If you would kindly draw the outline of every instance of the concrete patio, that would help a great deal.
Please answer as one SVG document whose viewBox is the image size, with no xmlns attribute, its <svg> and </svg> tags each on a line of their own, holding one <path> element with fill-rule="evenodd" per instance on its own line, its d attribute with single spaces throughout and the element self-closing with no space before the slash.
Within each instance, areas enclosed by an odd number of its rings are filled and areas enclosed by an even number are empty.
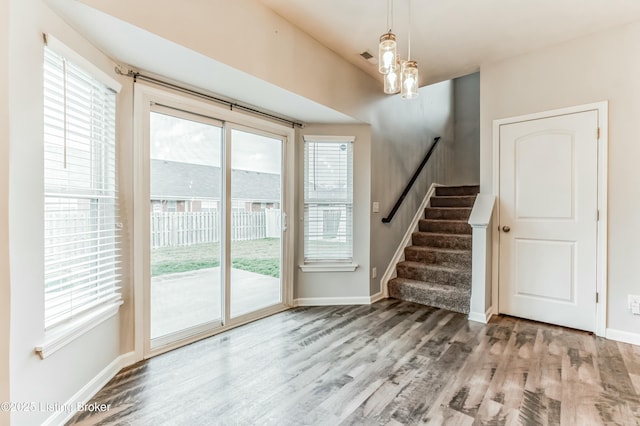
<svg viewBox="0 0 640 426">
<path fill-rule="evenodd" d="M 215 267 L 193 271 L 162 275 L 151 278 L 151 338 L 155 338 L 208 322 L 221 321 L 221 292 L 220 267 Z M 242 270 L 231 268 L 231 318 L 276 304 L 281 302 L 281 290 L 280 279 Z"/>
</svg>

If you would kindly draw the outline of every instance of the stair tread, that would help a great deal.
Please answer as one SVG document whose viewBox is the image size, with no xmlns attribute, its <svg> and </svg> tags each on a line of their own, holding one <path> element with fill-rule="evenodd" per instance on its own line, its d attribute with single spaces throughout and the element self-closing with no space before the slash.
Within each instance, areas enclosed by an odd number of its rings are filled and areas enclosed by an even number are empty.
<svg viewBox="0 0 640 426">
<path fill-rule="evenodd" d="M 423 288 L 435 289 L 439 290 L 443 292 L 452 293 L 470 293 L 472 288 L 468 287 L 453 286 L 451 285 L 417 280 L 406 278 L 396 277 L 391 280 L 396 282 L 396 283 L 414 287 Z"/>
<path fill-rule="evenodd" d="M 475 198 L 478 196 L 476 195 L 434 195 L 430 198 Z"/>
<path fill-rule="evenodd" d="M 398 265 L 404 265 L 417 268 L 435 270 L 439 270 L 449 272 L 460 272 L 464 273 L 467 272 L 471 272 L 470 268 L 466 267 L 458 268 L 449 266 L 445 266 L 438 264 L 433 264 L 415 261 L 409 261 L 405 260 L 405 261 L 398 262 Z"/>
<path fill-rule="evenodd" d="M 416 234 L 421 234 L 435 236 L 453 237 L 452 236 L 458 237 L 462 237 L 466 239 L 471 239 L 473 235 L 469 234 L 464 234 L 444 233 L 429 232 L 421 231 L 417 231 L 413 233 Z"/>
<path fill-rule="evenodd" d="M 420 221 L 431 222 L 443 223 L 444 222 L 459 223 L 468 224 L 468 220 L 460 219 L 444 219 L 436 218 L 438 219 L 432 218 L 428 218 L 424 219 L 420 219 Z"/>
<path fill-rule="evenodd" d="M 442 253 L 450 253 L 454 254 L 463 253 L 471 253 L 471 249 L 461 249 L 445 248 L 426 246 L 410 245 L 405 248 L 409 248 L 421 251 L 430 251 Z"/>
</svg>

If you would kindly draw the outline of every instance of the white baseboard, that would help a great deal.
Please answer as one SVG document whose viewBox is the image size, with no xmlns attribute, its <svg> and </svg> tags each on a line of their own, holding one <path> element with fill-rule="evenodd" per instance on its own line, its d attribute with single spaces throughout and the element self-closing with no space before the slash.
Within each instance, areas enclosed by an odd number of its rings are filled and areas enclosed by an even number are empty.
<svg viewBox="0 0 640 426">
<path fill-rule="evenodd" d="M 129 352 L 118 357 L 107 366 L 97 375 L 70 398 L 64 405 L 66 407 L 76 407 L 80 405 L 85 404 L 96 394 L 123 368 L 131 365 L 136 362 L 135 352 Z M 68 411 L 64 410 L 55 413 L 44 422 L 43 426 L 63 425 L 75 415 L 77 411 Z"/>
<path fill-rule="evenodd" d="M 305 298 L 299 298 L 294 300 L 294 306 L 317 306 L 350 305 L 367 305 L 372 304 L 373 296 L 364 296 L 362 297 L 327 297 Z"/>
<path fill-rule="evenodd" d="M 396 264 L 404 260 L 404 251 L 405 247 L 410 246 L 412 239 L 412 234 L 418 230 L 419 220 L 424 218 L 424 212 L 426 207 L 428 207 L 430 199 L 435 193 L 436 187 L 441 186 L 441 184 L 433 183 L 430 187 L 426 194 L 415 215 L 397 249 L 380 281 L 381 285 L 381 290 L 385 298 L 388 297 L 388 282 L 392 279 L 396 277 Z"/>
<path fill-rule="evenodd" d="M 468 315 L 468 320 L 485 324 L 487 324 L 492 316 L 493 316 L 493 311 L 491 307 L 484 313 L 478 312 L 470 312 Z"/>
<path fill-rule="evenodd" d="M 370 297 L 370 303 L 372 304 L 386 298 L 384 293 L 381 289 L 381 291 L 375 294 Z"/>
<path fill-rule="evenodd" d="M 615 329 L 607 328 L 605 337 L 608 339 L 626 343 L 640 346 L 640 334 Z"/>
</svg>

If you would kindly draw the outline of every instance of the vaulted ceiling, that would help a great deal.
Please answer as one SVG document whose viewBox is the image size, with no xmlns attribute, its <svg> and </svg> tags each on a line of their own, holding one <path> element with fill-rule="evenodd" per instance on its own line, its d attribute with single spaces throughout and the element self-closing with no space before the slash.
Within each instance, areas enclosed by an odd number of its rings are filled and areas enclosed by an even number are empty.
<svg viewBox="0 0 640 426">
<path fill-rule="evenodd" d="M 640 1 L 636 0 L 391 0 L 393 4 L 393 31 L 398 36 L 399 53 L 406 58 L 409 20 L 409 1 L 411 1 L 411 55 L 418 63 L 421 75 L 421 86 L 478 71 L 480 64 L 505 58 L 586 35 L 640 19 Z M 258 0 L 364 71 L 378 78 L 377 67 L 362 58 L 359 53 L 368 50 L 376 56 L 379 36 L 388 30 L 387 23 L 388 0 Z"/>
<path fill-rule="evenodd" d="M 411 1 L 412 58 L 419 63 L 421 86 L 465 75 L 479 70 L 482 64 L 516 55 L 614 27 L 640 20 L 640 0 L 291 0 L 243 0 L 262 4 L 368 74 L 382 81 L 376 66 L 359 56 L 367 50 L 376 56 L 379 36 L 388 30 L 387 19 L 388 5 L 393 4 L 393 30 L 398 37 L 400 55 L 406 56 L 409 20 L 409 1 Z M 245 73 L 88 6 L 84 3 L 101 3 L 97 0 L 44 0 L 83 35 L 113 58 L 142 70 L 150 70 L 162 75 L 249 105 L 258 105 L 263 109 L 306 122 L 353 122 L 353 118 L 324 105 Z M 207 3 L 201 0 L 182 1 L 166 0 L 168 4 L 180 3 L 186 12 L 197 14 Z M 153 8 L 147 11 L 153 16 Z"/>
</svg>

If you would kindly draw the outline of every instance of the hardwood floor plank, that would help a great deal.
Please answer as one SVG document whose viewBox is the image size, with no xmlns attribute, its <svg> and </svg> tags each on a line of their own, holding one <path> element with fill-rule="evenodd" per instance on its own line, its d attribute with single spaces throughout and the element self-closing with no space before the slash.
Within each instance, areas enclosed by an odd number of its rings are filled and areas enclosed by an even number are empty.
<svg viewBox="0 0 640 426">
<path fill-rule="evenodd" d="M 390 299 L 368 306 L 308 307 L 287 311 L 150 359 L 121 371 L 91 402 L 112 404 L 109 411 L 100 413 L 78 413 L 68 425 L 272 425 L 512 425 L 640 425 L 640 347 L 600 339 L 582 332 L 510 317 L 494 317 L 487 326 L 470 322 L 461 314 Z"/>
</svg>

